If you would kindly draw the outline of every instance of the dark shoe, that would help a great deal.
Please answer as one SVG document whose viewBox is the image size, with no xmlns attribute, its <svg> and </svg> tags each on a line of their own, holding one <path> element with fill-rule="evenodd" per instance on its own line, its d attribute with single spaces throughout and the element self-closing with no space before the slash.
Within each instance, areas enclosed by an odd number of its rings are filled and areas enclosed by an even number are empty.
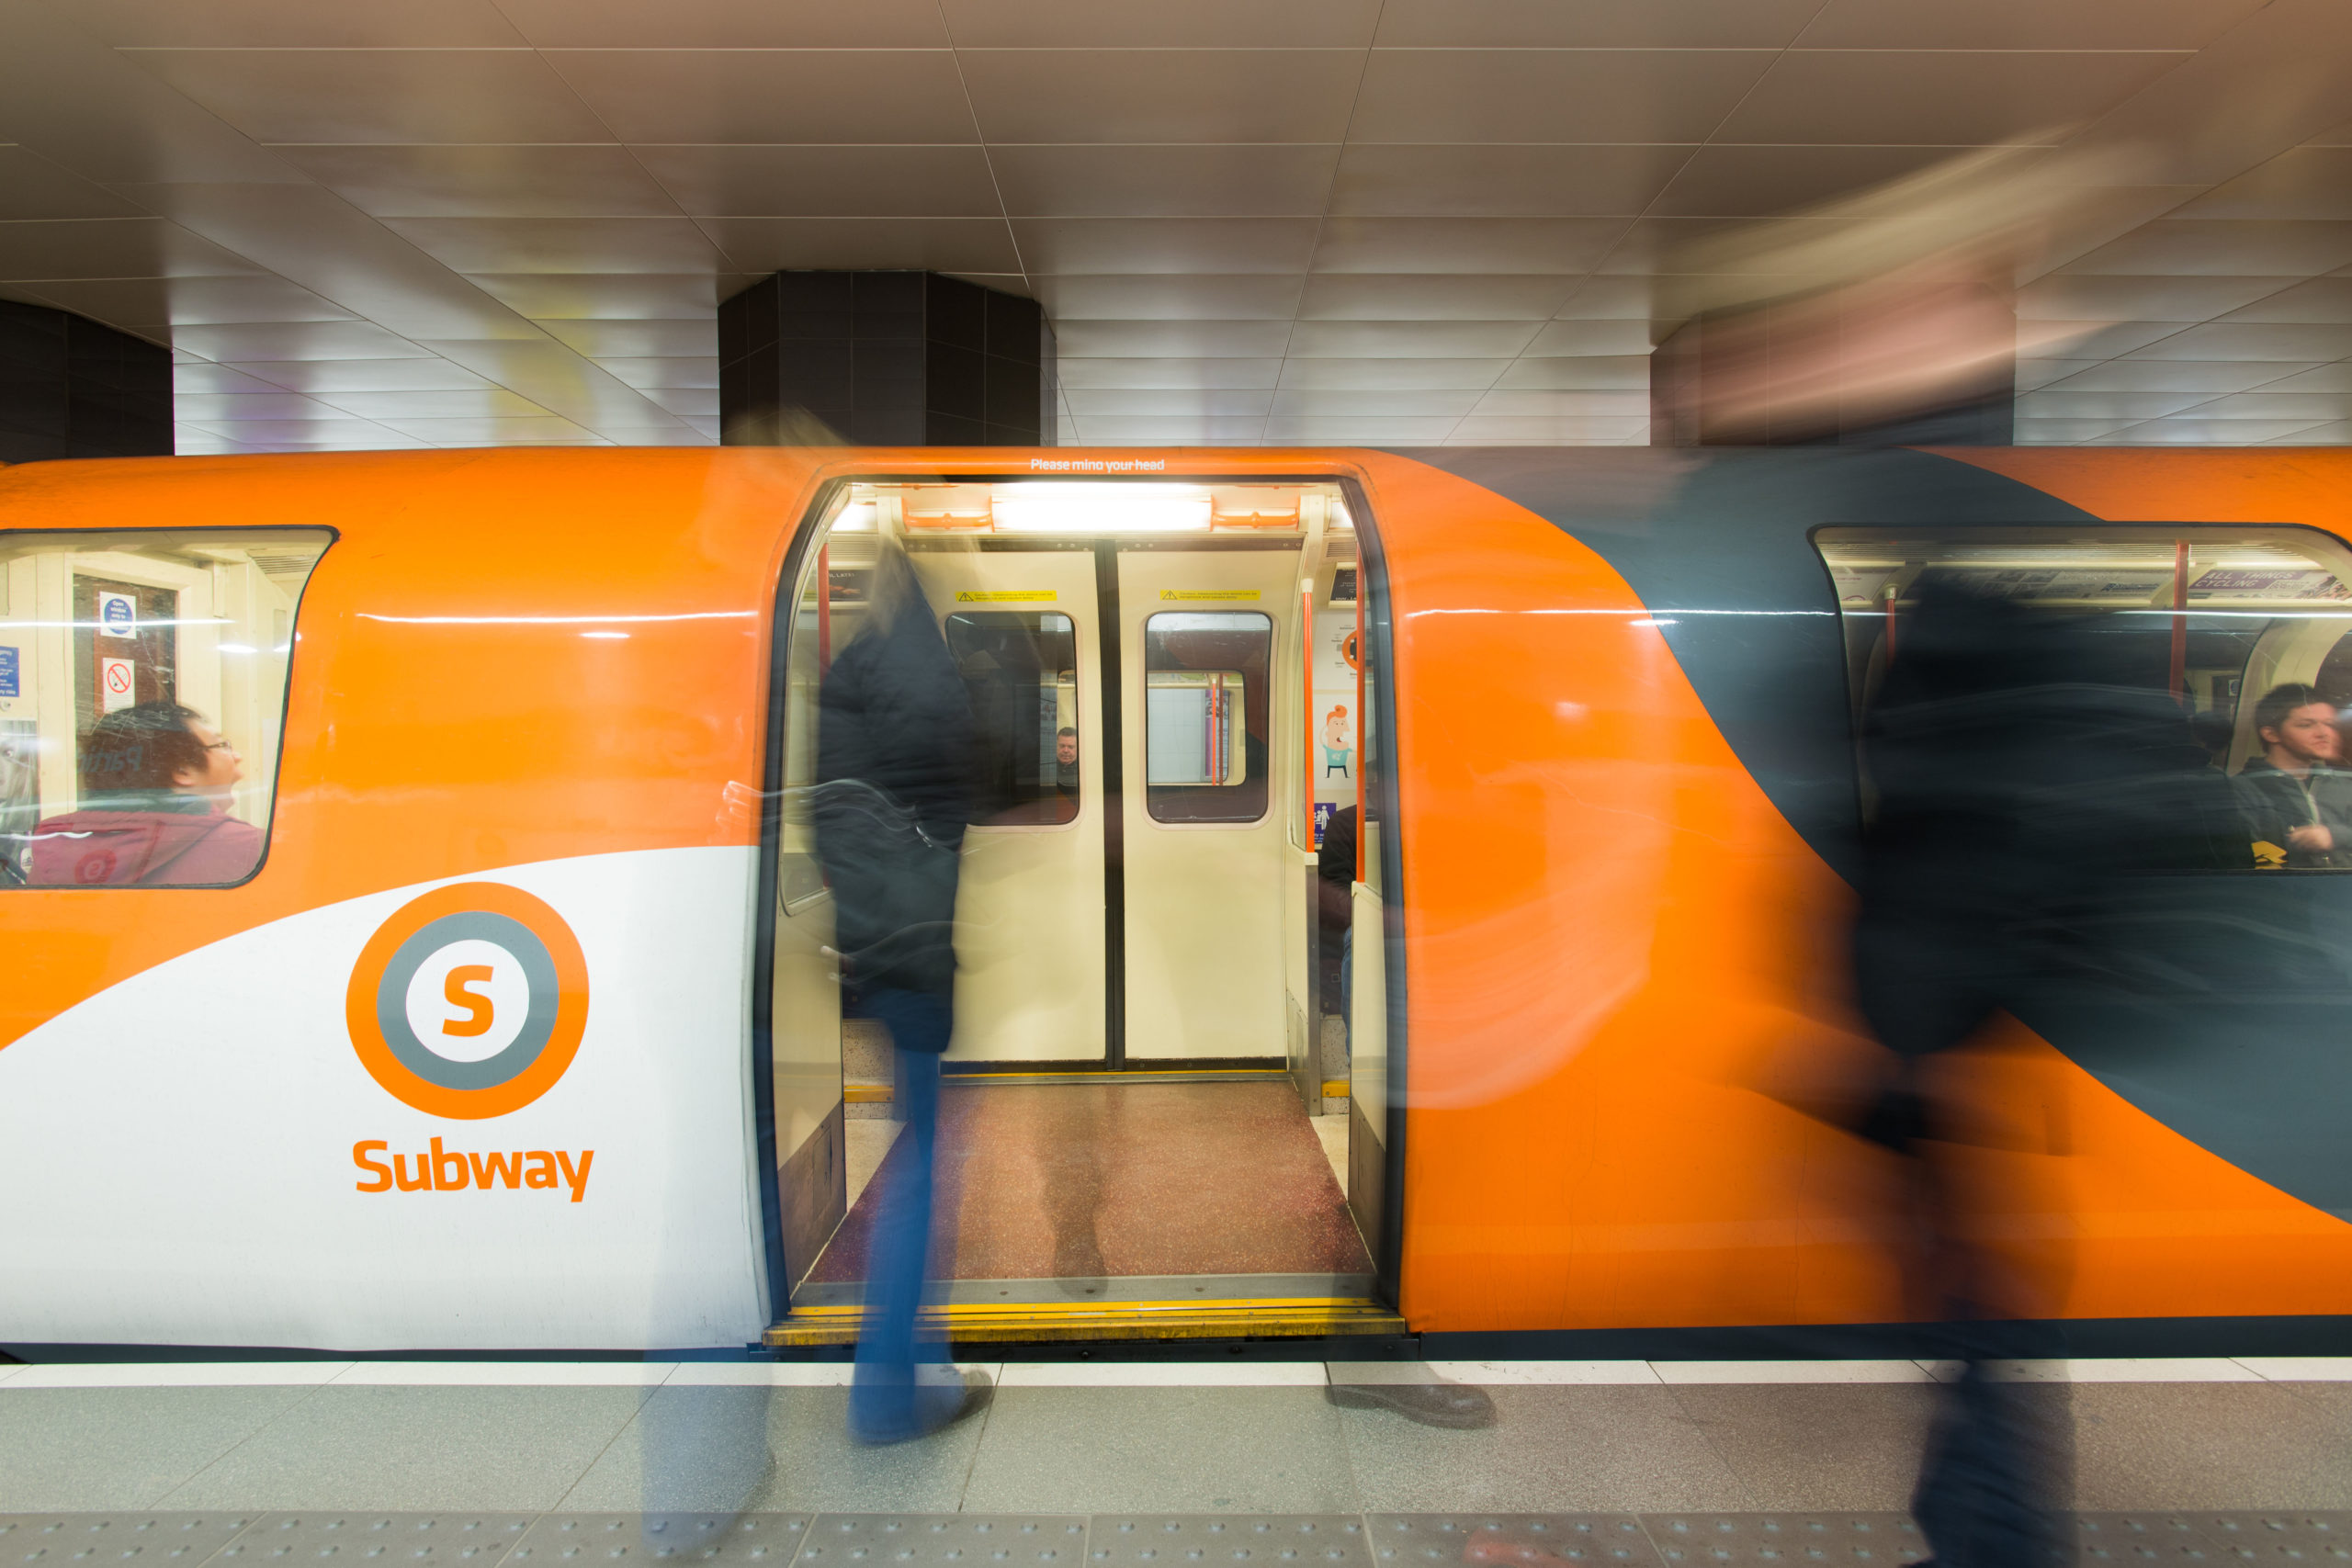
<svg viewBox="0 0 2352 1568">
<path fill-rule="evenodd" d="M 906 1426 L 867 1426 L 859 1420 L 854 1389 L 848 1437 L 860 1446 L 883 1446 L 915 1440 L 938 1433 L 987 1408 L 993 1397 L 993 1382 L 987 1372 L 974 1371 L 964 1373 L 961 1384 L 933 1384 L 917 1387 L 917 1419 Z"/>
<path fill-rule="evenodd" d="M 1420 1425 L 1456 1429 L 1470 1429 L 1492 1426 L 1498 1418 L 1492 1402 L 1483 1390 L 1471 1386 L 1442 1382 L 1426 1384 L 1329 1384 L 1326 1391 L 1328 1402 L 1345 1408 L 1389 1410 Z"/>
</svg>

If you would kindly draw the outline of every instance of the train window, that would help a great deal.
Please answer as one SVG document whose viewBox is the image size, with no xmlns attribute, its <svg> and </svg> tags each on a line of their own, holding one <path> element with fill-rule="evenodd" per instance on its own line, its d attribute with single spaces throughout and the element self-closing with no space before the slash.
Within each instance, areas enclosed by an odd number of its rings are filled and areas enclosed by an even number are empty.
<svg viewBox="0 0 2352 1568">
<path fill-rule="evenodd" d="M 0 887 L 222 886 L 245 881 L 260 867 L 270 823 L 298 603 L 309 576 L 334 536 L 324 527 L 262 530 L 127 530 L 107 533 L 0 535 Z"/>
<path fill-rule="evenodd" d="M 1190 612 L 1150 615 L 1145 629 L 1147 807 L 1154 820 L 1171 823 L 1246 823 L 1261 819 L 1269 803 L 1269 667 L 1273 624 L 1263 614 Z"/>
<path fill-rule="evenodd" d="M 947 643 L 967 686 L 978 739 L 978 779 L 973 822 L 982 826 L 1049 825 L 1074 821 L 1080 805 L 1075 626 L 1069 615 L 1048 612 L 969 612 L 948 615 L 944 627 Z"/>
<path fill-rule="evenodd" d="M 2352 556 L 2332 536 L 2298 527 L 2070 526 L 1938 531 L 1843 528 L 1820 530 L 1815 539 L 1834 584 L 1844 634 L 1851 700 L 1858 722 L 1904 645 L 1906 616 L 1937 586 L 2001 598 L 2033 613 L 2068 618 L 2084 636 L 2069 643 L 2096 667 L 2075 678 L 2171 693 L 2212 767 L 2231 776 L 2256 865 L 2352 870 Z M 2283 743 L 2263 699 L 2275 693 L 2309 695 L 2308 709 L 2325 703 L 2331 721 Z M 2271 794 L 2326 819 L 2331 797 L 2341 795 L 2343 831 L 2303 832 L 2326 822 L 2283 821 Z M 2284 768 L 2287 788 L 2266 787 Z M 1871 784 L 1862 758 L 1866 807 Z"/>
</svg>

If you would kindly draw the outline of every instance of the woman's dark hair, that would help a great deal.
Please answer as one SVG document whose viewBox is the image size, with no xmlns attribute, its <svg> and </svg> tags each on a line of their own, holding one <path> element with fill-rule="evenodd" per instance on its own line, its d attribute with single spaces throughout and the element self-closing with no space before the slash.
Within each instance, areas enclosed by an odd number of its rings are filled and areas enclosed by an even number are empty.
<svg viewBox="0 0 2352 1568">
<path fill-rule="evenodd" d="M 2259 699 L 2255 710 L 2254 720 L 2257 739 L 2264 729 L 2274 729 L 2282 726 L 2289 716 L 2300 708 L 2326 702 L 2333 709 L 2334 704 L 2309 684 L 2290 682 L 2274 686 Z"/>
<path fill-rule="evenodd" d="M 206 763 L 205 749 L 189 726 L 202 716 L 194 710 L 169 700 L 154 700 L 103 716 L 82 743 L 80 761 L 81 785 L 85 794 L 96 795 L 173 790 L 176 770 L 187 768 L 202 773 Z"/>
</svg>

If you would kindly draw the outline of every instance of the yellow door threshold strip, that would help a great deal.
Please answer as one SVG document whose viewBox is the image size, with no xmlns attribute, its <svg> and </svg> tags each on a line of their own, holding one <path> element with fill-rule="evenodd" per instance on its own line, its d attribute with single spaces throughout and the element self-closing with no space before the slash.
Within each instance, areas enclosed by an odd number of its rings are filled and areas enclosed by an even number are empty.
<svg viewBox="0 0 2352 1568">
<path fill-rule="evenodd" d="M 1249 1337 L 1313 1337 L 1402 1334 L 1408 1330 L 1404 1320 L 1382 1303 L 1367 1298 L 1305 1298 L 1204 1301 L 951 1303 L 924 1311 L 922 1328 L 961 1343 Z M 771 1347 L 846 1344 L 855 1342 L 865 1310 L 860 1305 L 804 1307 L 766 1331 L 763 1342 Z"/>
</svg>

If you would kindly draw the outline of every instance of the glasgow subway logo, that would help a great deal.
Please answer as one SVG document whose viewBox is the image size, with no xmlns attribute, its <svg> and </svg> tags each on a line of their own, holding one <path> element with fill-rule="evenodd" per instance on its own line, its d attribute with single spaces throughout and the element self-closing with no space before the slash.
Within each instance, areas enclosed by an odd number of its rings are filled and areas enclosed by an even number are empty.
<svg viewBox="0 0 2352 1568">
<path fill-rule="evenodd" d="M 388 919 L 360 952 L 346 993 L 346 1025 L 358 1059 L 381 1088 L 415 1110 L 453 1120 L 502 1116 L 536 1101 L 561 1077 L 578 1049 L 588 1014 L 589 988 L 584 961 L 575 934 L 550 906 L 522 890 L 497 883 L 468 883 L 436 889 L 410 901 Z"/>
</svg>

